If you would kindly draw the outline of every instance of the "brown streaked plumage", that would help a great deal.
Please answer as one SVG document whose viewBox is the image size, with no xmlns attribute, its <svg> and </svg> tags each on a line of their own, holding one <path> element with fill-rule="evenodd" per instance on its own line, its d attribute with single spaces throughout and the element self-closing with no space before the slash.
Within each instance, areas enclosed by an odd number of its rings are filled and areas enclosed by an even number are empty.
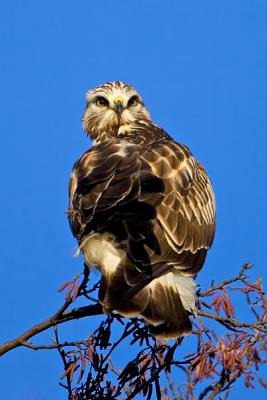
<svg viewBox="0 0 267 400">
<path fill-rule="evenodd" d="M 211 183 L 203 167 L 192 155 L 186 146 L 176 143 L 167 133 L 152 122 L 140 96 L 130 85 L 119 82 L 111 82 L 89 91 L 87 95 L 87 107 L 84 114 L 83 123 L 85 130 L 94 140 L 93 146 L 75 163 L 70 183 L 70 210 L 69 219 L 73 234 L 77 239 L 88 266 L 97 266 L 102 274 L 99 298 L 106 312 L 116 312 L 129 317 L 141 316 L 149 325 L 152 335 L 162 338 L 174 338 L 191 332 L 192 325 L 188 315 L 194 312 L 195 305 L 194 294 L 194 278 L 203 265 L 207 251 L 212 243 L 215 230 L 215 202 Z"/>
</svg>

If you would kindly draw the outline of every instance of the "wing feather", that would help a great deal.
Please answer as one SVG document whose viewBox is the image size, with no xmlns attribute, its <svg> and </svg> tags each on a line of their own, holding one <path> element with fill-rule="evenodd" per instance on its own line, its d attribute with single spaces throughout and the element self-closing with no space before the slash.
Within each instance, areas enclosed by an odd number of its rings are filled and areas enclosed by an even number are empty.
<svg viewBox="0 0 267 400">
<path fill-rule="evenodd" d="M 154 124 L 147 123 L 132 127 L 129 133 L 122 138 L 114 138 L 94 146 L 75 164 L 70 184 L 70 211 L 69 220 L 74 234 L 80 242 L 86 234 L 96 230 L 100 232 L 106 229 L 112 232 L 118 232 L 118 225 L 127 242 L 128 256 L 141 271 L 144 266 L 163 263 L 185 270 L 190 274 L 196 274 L 204 262 L 207 249 L 211 246 L 215 229 L 215 202 L 211 183 L 204 169 L 186 147 L 173 141 L 168 135 Z"/>
</svg>

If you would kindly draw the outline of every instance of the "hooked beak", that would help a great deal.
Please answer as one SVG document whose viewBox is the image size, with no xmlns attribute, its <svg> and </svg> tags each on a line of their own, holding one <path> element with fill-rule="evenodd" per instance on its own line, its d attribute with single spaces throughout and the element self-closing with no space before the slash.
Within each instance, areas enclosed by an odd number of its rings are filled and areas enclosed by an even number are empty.
<svg viewBox="0 0 267 400">
<path fill-rule="evenodd" d="M 118 101 L 115 105 L 115 110 L 118 114 L 122 114 L 121 113 L 123 110 L 123 103 L 122 105 L 121 101 Z"/>
<path fill-rule="evenodd" d="M 116 113 L 120 115 L 122 113 L 123 109 L 123 100 L 119 95 L 115 100 L 114 98 L 115 109 Z"/>
</svg>

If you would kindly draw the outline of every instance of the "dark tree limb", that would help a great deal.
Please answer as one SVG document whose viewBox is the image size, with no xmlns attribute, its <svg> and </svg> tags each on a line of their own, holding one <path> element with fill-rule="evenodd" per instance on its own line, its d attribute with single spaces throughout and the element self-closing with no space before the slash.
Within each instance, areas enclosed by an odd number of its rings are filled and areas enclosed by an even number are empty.
<svg viewBox="0 0 267 400">
<path fill-rule="evenodd" d="M 36 335 L 54 326 L 76 319 L 80 319 L 85 317 L 98 315 L 103 314 L 102 306 L 98 303 L 99 304 L 90 305 L 70 310 L 72 311 L 64 312 L 67 307 L 65 303 L 55 314 L 43 321 L 36 325 L 32 327 L 16 338 L 12 340 L 6 342 L 0 346 L 0 356 L 13 349 L 21 346 L 25 346 L 25 342 L 26 342 L 31 338 Z"/>
</svg>

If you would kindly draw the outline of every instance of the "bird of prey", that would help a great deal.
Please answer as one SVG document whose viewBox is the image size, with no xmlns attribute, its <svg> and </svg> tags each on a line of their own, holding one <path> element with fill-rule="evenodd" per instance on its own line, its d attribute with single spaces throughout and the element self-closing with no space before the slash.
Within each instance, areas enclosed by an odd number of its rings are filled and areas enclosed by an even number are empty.
<svg viewBox="0 0 267 400">
<path fill-rule="evenodd" d="M 215 203 L 213 191 L 210 181 L 203 167 L 193 156 L 187 147 L 174 141 L 171 136 L 153 122 L 140 94 L 129 84 L 118 81 L 113 81 L 88 91 L 86 96 L 87 104 L 83 116 L 83 128 L 93 141 L 93 146 L 74 164 L 69 187 L 69 220 L 72 231 L 78 242 L 88 267 L 96 266 L 101 271 L 101 281 L 99 291 L 99 300 L 105 312 L 109 313 L 113 312 L 129 318 L 140 317 L 148 324 L 152 335 L 161 339 L 175 338 L 191 333 L 192 326 L 189 316 L 195 312 L 195 277 L 203 265 L 207 251 L 212 243 L 215 230 Z"/>
</svg>

